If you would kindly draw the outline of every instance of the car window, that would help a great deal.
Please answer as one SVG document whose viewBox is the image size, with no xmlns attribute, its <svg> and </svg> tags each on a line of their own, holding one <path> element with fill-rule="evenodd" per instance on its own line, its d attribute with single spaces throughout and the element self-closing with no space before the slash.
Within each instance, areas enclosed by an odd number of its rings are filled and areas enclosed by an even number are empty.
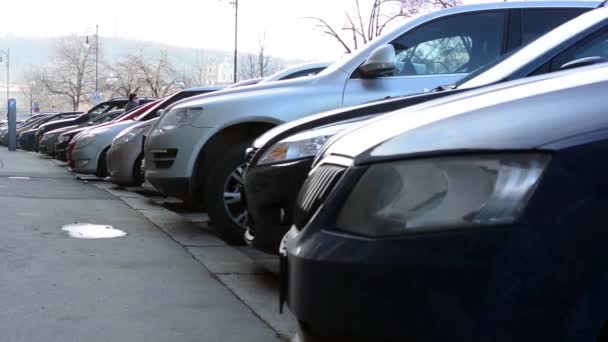
<svg viewBox="0 0 608 342">
<path fill-rule="evenodd" d="M 522 43 L 527 44 L 556 27 L 576 17 L 586 11 L 586 10 L 578 8 L 574 8 L 570 9 L 526 9 L 522 11 Z"/>
<path fill-rule="evenodd" d="M 426 75 L 458 73 L 465 73 L 475 70 L 500 56 L 504 48 L 506 17 L 506 11 L 487 11 L 455 15 L 436 20 L 413 31 L 408 32 L 392 42 L 396 53 L 396 70 L 392 76 Z"/>
<path fill-rule="evenodd" d="M 108 103 L 104 104 L 101 104 L 96 106 L 89 111 L 90 114 L 99 114 L 105 112 L 109 107 L 110 109 L 110 104 Z"/>
</svg>

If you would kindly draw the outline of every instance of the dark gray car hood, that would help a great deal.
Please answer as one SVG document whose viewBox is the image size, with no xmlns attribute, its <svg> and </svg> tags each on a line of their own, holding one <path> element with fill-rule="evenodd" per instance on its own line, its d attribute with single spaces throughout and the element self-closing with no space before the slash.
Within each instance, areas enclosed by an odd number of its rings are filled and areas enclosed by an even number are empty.
<svg viewBox="0 0 608 342">
<path fill-rule="evenodd" d="M 551 143 L 608 127 L 608 116 L 606 112 L 606 95 L 608 91 L 608 67 L 604 64 L 575 70 L 562 72 L 505 83 L 439 99 L 373 119 L 367 125 L 358 125 L 353 129 L 341 134 L 324 149 L 323 157 L 331 154 L 355 158 L 357 164 L 414 155 L 473 150 L 515 150 L 540 148 Z"/>
</svg>

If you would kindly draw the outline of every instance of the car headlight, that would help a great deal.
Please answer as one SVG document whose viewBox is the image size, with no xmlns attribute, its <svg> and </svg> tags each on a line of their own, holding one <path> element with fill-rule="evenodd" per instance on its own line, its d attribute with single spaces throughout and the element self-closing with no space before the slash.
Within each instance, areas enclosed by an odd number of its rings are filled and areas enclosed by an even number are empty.
<svg viewBox="0 0 608 342">
<path fill-rule="evenodd" d="M 353 122 L 349 122 L 306 131 L 291 136 L 277 143 L 268 149 L 262 156 L 258 162 L 258 165 L 270 164 L 280 162 L 284 162 L 314 156 L 318 153 L 327 140 L 334 135 L 347 128 L 353 126 Z"/>
<path fill-rule="evenodd" d="M 201 115 L 203 111 L 203 107 L 185 107 L 181 108 L 176 108 L 169 111 L 162 115 L 159 123 L 153 133 L 158 134 L 164 132 L 193 123 Z"/>
<path fill-rule="evenodd" d="M 145 127 L 131 129 L 115 138 L 112 143 L 113 145 L 117 145 L 127 143 L 133 140 L 144 132 L 150 127 L 147 126 Z"/>
<path fill-rule="evenodd" d="M 76 141 L 75 148 L 79 149 L 87 146 L 94 142 L 96 138 L 96 135 L 92 134 L 93 135 L 86 135 L 81 137 Z"/>
<path fill-rule="evenodd" d="M 340 212 L 336 226 L 341 230 L 364 236 L 376 237 L 401 235 L 413 232 L 417 233 L 424 232 L 514 223 L 522 213 L 537 184 L 550 157 L 542 154 L 508 154 L 504 155 L 448 157 L 384 163 L 373 165 L 365 172 L 349 196 Z"/>
</svg>

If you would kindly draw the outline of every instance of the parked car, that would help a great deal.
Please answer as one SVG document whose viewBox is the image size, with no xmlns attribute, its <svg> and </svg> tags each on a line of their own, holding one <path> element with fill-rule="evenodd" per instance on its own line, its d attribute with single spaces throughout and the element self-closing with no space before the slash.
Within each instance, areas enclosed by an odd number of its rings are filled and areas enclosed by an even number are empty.
<svg viewBox="0 0 608 342">
<path fill-rule="evenodd" d="M 376 340 L 461 341 L 499 340 L 528 341 L 605 341 L 607 293 L 603 254 L 608 237 L 605 231 L 605 174 L 601 157 L 607 142 L 604 95 L 608 90 L 608 66 L 601 65 L 515 81 L 452 96 L 381 117 L 371 124 L 350 130 L 331 142 L 315 164 L 298 197 L 294 225 L 286 236 L 283 250 L 287 258 L 281 278 L 289 307 L 301 324 L 303 335 L 334 335 L 327 340 L 335 341 L 338 335 L 365 337 Z"/>
<path fill-rule="evenodd" d="M 123 109 L 128 102 L 128 98 L 112 98 L 112 99 L 99 103 L 88 111 L 80 116 L 69 120 L 64 120 L 41 126 L 36 134 L 35 150 L 37 150 L 39 142 L 43 135 L 53 130 L 64 127 L 83 124 L 101 115 L 113 110 Z M 139 101 L 140 106 L 157 100 L 155 98 L 147 97 L 141 97 Z"/>
<path fill-rule="evenodd" d="M 106 177 L 108 173 L 106 165 L 106 156 L 114 138 L 122 131 L 141 122 L 150 120 L 161 115 L 164 108 L 174 103 L 192 96 L 199 95 L 220 90 L 224 87 L 218 86 L 212 86 L 208 87 L 200 87 L 190 88 L 179 92 L 160 101 L 139 116 L 133 120 L 119 122 L 106 126 L 79 133 L 78 137 L 74 137 L 74 146 L 71 156 L 74 162 L 73 165 L 74 171 L 81 173 L 93 173 L 100 177 Z"/>
<path fill-rule="evenodd" d="M 227 207 L 232 210 L 235 218 L 246 209 L 251 218 L 244 238 L 248 243 L 263 251 L 276 254 L 281 240 L 293 222 L 293 209 L 297 194 L 308 174 L 314 157 L 325 141 L 338 132 L 357 123 L 353 122 L 466 90 L 500 82 L 558 70 L 563 67 L 569 68 L 579 65 L 608 61 L 608 33 L 604 33 L 608 28 L 608 8 L 601 8 L 582 15 L 568 22 L 529 44 L 501 58 L 453 85 L 441 87 L 432 92 L 381 101 L 361 106 L 334 111 L 297 120 L 270 130 L 255 141 L 250 151 L 244 186 L 247 204 L 236 202 Z"/>
<path fill-rule="evenodd" d="M 82 112 L 64 112 L 66 113 L 61 113 L 40 119 L 41 120 L 34 121 L 28 125 L 23 126 L 17 130 L 17 138 L 18 148 L 30 151 L 34 151 L 36 147 L 36 134 L 40 126 L 49 123 L 75 118 L 82 114 Z M 8 134 L 6 137 L 8 143 Z"/>
<path fill-rule="evenodd" d="M 36 121 L 40 120 L 45 117 L 56 114 L 60 114 L 58 113 L 42 113 L 40 114 L 34 115 L 26 119 L 27 120 L 18 119 L 16 123 L 17 128 L 19 128 L 23 126 L 24 125 L 30 124 Z M 1 144 L 4 140 L 4 136 L 8 133 L 8 120 L 2 120 L 2 123 L 0 123 L 0 142 Z"/>
<path fill-rule="evenodd" d="M 158 118 L 140 123 L 126 129 L 116 136 L 112 142 L 111 146 L 107 153 L 106 162 L 110 182 L 120 185 L 127 186 L 137 186 L 142 184 L 145 180 L 142 168 L 143 154 L 144 136 L 156 122 Z"/>
<path fill-rule="evenodd" d="M 350 106 L 387 97 L 419 92 L 443 84 L 451 84 L 507 52 L 549 30 L 567 18 L 572 18 L 597 5 L 597 2 L 503 2 L 458 6 L 420 16 L 379 37 L 349 57 L 332 65 L 316 76 L 227 90 L 216 96 L 196 98 L 172 107 L 159 121 L 147 139 L 145 148 L 146 178 L 164 194 L 203 204 L 220 233 L 229 240 L 242 241 L 243 227 L 240 223 L 248 215 L 233 217 L 226 208 L 226 203 L 239 200 L 224 196 L 240 192 L 245 150 L 257 136 L 281 123 L 326 110 Z M 419 54 L 442 42 L 450 49 L 437 48 L 436 53 L 427 54 L 424 60 Z M 520 30 L 523 17 L 533 29 L 522 35 Z"/>
<path fill-rule="evenodd" d="M 68 130 L 60 135 L 57 139 L 55 150 L 56 158 L 60 160 L 67 161 L 67 155 L 66 151 L 71 140 L 74 137 L 79 133 L 91 127 L 82 127 Z M 134 119 L 146 111 L 152 106 L 161 100 L 157 100 L 155 101 L 149 102 L 119 116 L 109 122 L 99 124 L 98 127 L 112 124 L 120 122 L 132 120 Z"/>
<path fill-rule="evenodd" d="M 119 116 L 125 113 L 124 109 L 117 110 L 113 110 L 97 116 L 96 118 L 82 124 L 64 127 L 53 130 L 48 132 L 43 135 L 39 142 L 39 153 L 47 154 L 53 156 L 55 155 L 55 147 L 58 137 L 65 132 L 71 130 L 81 127 L 91 127 L 96 126 L 103 123 L 112 121 Z"/>
</svg>

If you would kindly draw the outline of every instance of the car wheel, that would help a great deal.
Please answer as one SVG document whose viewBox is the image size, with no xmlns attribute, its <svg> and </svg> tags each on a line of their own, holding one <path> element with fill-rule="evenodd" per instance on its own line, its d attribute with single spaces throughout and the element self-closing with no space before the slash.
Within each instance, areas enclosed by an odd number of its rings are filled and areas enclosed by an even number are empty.
<svg viewBox="0 0 608 342">
<path fill-rule="evenodd" d="M 144 183 L 144 174 L 142 165 L 143 163 L 143 154 L 139 154 L 141 155 L 137 158 L 133 167 L 133 175 L 132 173 L 133 181 L 133 185 L 135 186 L 139 186 Z"/>
<path fill-rule="evenodd" d="M 109 149 L 109 146 L 102 151 L 102 152 L 99 158 L 95 175 L 100 178 L 104 178 L 108 176 L 108 172 L 106 162 L 106 156 Z"/>
<path fill-rule="evenodd" d="M 249 215 L 245 206 L 241 200 L 241 191 L 243 187 L 243 174 L 245 167 L 245 150 L 249 144 L 241 144 L 235 146 L 226 153 L 222 159 L 218 160 L 209 172 L 206 180 L 205 193 L 205 202 L 208 214 L 217 230 L 222 237 L 232 243 L 244 244 L 243 235 L 247 228 Z"/>
</svg>

